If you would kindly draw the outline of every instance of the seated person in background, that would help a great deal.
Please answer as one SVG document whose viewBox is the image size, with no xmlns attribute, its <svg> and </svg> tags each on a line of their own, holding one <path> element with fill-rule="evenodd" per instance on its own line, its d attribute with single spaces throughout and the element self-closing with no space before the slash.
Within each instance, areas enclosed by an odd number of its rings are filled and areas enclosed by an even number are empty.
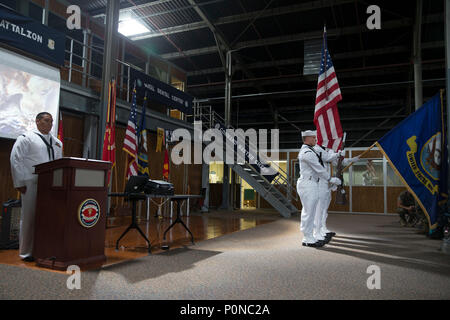
<svg viewBox="0 0 450 320">
<path fill-rule="evenodd" d="M 405 191 L 401 192 L 397 200 L 397 211 L 400 217 L 400 224 L 403 226 L 414 226 L 419 220 L 416 214 L 416 210 L 414 197 L 409 191 L 405 190 Z"/>
</svg>

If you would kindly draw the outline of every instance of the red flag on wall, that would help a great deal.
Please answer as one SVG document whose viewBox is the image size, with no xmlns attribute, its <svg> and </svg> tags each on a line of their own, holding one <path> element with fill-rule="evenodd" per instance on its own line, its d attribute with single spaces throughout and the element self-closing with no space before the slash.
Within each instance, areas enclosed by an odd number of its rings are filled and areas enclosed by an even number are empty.
<svg viewBox="0 0 450 320">
<path fill-rule="evenodd" d="M 115 80 L 111 80 L 109 84 L 108 108 L 107 113 L 105 133 L 104 138 L 103 145 L 102 160 L 112 162 L 112 166 L 110 171 L 108 173 L 108 186 L 110 183 L 111 170 L 114 168 L 116 160 L 115 135 L 115 115 L 116 93 L 116 89 Z"/>
<path fill-rule="evenodd" d="M 57 137 L 61 142 L 63 146 L 64 144 L 64 140 L 63 127 L 62 116 L 61 112 L 59 112 L 59 116 L 58 129 Z M 63 147 L 62 145 L 62 150 L 64 150 Z"/>
<path fill-rule="evenodd" d="M 163 171 L 163 177 L 167 182 L 169 179 L 169 160 L 168 151 L 166 147 L 165 152 L 164 160 Z"/>
</svg>

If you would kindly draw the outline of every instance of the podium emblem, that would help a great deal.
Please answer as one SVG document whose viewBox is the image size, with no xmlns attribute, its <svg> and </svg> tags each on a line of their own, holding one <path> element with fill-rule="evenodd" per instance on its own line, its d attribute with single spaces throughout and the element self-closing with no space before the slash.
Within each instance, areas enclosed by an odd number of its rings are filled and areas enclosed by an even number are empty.
<svg viewBox="0 0 450 320">
<path fill-rule="evenodd" d="M 100 217 L 100 206 L 96 200 L 94 199 L 85 199 L 80 205 L 78 211 L 78 219 L 81 225 L 86 228 L 90 228 L 94 226 L 98 221 Z"/>
</svg>

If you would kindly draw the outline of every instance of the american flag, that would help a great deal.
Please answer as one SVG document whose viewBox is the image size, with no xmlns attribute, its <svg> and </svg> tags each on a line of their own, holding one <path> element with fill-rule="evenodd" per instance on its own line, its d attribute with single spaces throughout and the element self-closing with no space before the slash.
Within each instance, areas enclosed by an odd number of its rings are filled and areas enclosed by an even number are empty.
<svg viewBox="0 0 450 320">
<path fill-rule="evenodd" d="M 132 104 L 124 141 L 123 150 L 128 153 L 127 164 L 128 162 L 127 177 L 128 178 L 133 175 L 138 175 L 138 165 L 136 160 L 137 158 L 137 137 L 136 132 L 137 126 L 136 121 L 137 117 L 136 106 L 136 90 L 134 87 L 132 94 Z"/>
<path fill-rule="evenodd" d="M 337 108 L 337 104 L 342 98 L 334 67 L 327 46 L 327 42 L 326 29 L 324 29 L 323 41 L 322 56 L 317 89 L 315 105 L 314 121 L 317 131 L 317 143 L 322 146 L 325 146 L 336 151 L 342 149 L 342 141 L 343 133 Z"/>
</svg>

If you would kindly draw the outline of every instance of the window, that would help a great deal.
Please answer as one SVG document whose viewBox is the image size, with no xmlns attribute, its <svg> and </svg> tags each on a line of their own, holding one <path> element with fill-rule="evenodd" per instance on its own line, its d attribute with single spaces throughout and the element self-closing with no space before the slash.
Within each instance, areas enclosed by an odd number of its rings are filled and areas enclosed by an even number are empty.
<svg viewBox="0 0 450 320">
<path fill-rule="evenodd" d="M 353 177 L 352 186 L 383 186 L 383 159 L 362 159 L 353 165 Z M 344 179 L 345 181 L 345 174 Z"/>
<path fill-rule="evenodd" d="M 404 186 L 401 180 L 388 163 L 387 168 L 387 186 Z"/>
<path fill-rule="evenodd" d="M 209 166 L 209 182 L 212 183 L 223 183 L 223 162 L 211 162 Z"/>
</svg>

